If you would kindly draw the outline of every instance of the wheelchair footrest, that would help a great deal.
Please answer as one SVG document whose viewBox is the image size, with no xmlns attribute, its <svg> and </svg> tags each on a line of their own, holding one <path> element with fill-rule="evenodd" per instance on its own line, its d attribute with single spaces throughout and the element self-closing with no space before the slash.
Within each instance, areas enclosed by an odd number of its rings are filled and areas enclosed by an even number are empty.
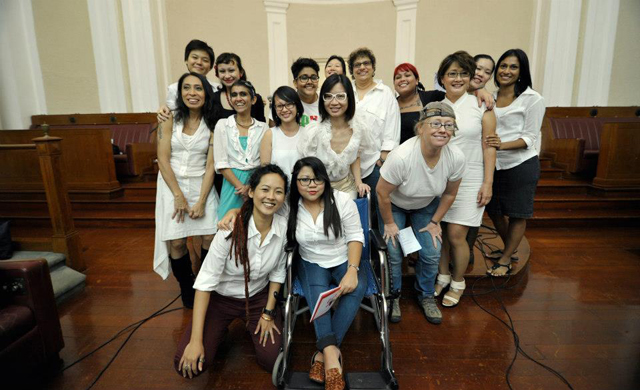
<svg viewBox="0 0 640 390">
<path fill-rule="evenodd" d="M 309 380 L 309 372 L 307 371 L 305 372 L 291 372 L 286 381 L 285 387 L 284 388 L 288 390 L 309 390 L 313 389 L 318 390 L 324 390 L 324 384 L 319 384 Z"/>
<path fill-rule="evenodd" d="M 372 390 L 391 390 L 397 388 L 386 381 L 385 377 L 382 372 L 347 372 L 345 378 L 346 388 L 352 390 L 358 389 L 365 390 L 363 389 Z"/>
</svg>

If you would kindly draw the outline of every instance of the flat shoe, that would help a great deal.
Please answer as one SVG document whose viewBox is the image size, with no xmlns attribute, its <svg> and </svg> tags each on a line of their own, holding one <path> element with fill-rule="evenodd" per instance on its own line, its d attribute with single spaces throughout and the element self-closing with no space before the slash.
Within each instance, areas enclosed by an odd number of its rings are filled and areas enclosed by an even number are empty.
<svg viewBox="0 0 640 390">
<path fill-rule="evenodd" d="M 314 382 L 321 384 L 325 383 L 325 371 L 324 362 L 320 361 L 316 361 L 315 359 L 319 351 L 316 351 L 312 357 L 311 362 L 311 367 L 309 373 L 309 379 Z"/>
<path fill-rule="evenodd" d="M 325 390 L 343 390 L 345 387 L 345 382 L 342 374 L 339 368 L 332 368 L 327 371 L 326 374 Z"/>
</svg>

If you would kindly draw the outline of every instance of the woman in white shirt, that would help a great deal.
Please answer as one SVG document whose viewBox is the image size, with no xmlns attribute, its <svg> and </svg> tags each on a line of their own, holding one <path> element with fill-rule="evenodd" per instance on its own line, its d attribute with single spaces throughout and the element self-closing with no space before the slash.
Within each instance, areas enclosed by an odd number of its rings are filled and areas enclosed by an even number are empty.
<svg viewBox="0 0 640 390">
<path fill-rule="evenodd" d="M 499 89 L 497 93 L 495 112 L 497 120 L 497 137 L 489 138 L 488 144 L 497 148 L 497 158 L 493 186 L 493 197 L 486 209 L 505 245 L 496 264 L 487 272 L 494 276 L 505 276 L 510 274 L 512 256 L 520 243 L 526 228 L 526 220 L 532 217 L 535 192 L 540 175 L 540 167 L 538 157 L 540 147 L 541 127 L 545 111 L 544 98 L 531 88 L 532 84 L 528 58 L 525 52 L 519 49 L 512 49 L 505 52 L 498 60 L 494 80 Z"/>
<path fill-rule="evenodd" d="M 279 167 L 271 164 L 256 169 L 248 181 L 248 199 L 244 202 L 232 232 L 217 233 L 194 285 L 196 291 L 192 322 L 183 335 L 174 358 L 174 367 L 182 376 L 191 378 L 207 370 L 213 362 L 217 349 L 224 337 L 227 327 L 236 319 L 243 319 L 252 338 L 258 363 L 268 371 L 272 370 L 281 346 L 281 314 L 277 311 L 275 294 L 279 291 L 286 275 L 286 260 L 285 249 L 287 220 L 276 213 L 285 200 L 288 179 Z"/>
<path fill-rule="evenodd" d="M 179 80 L 178 84 L 180 95 L 176 100 L 175 118 L 171 117 L 158 128 L 158 164 L 160 172 L 157 179 L 155 248 L 154 253 L 154 270 L 165 280 L 169 274 L 169 264 L 180 285 L 184 307 L 193 307 L 194 292 L 192 287 L 194 276 L 187 246 L 187 236 L 203 236 L 202 252 L 201 256 L 205 256 L 213 235 L 217 230 L 217 219 L 216 210 L 218 203 L 217 195 L 211 191 L 214 177 L 212 137 L 211 130 L 215 122 L 215 116 L 211 107 L 213 93 L 205 77 L 196 73 L 186 73 Z"/>
<path fill-rule="evenodd" d="M 411 222 L 412 230 L 421 246 L 416 267 L 416 287 L 420 304 L 428 321 L 435 324 L 441 323 L 442 315 L 437 306 L 434 296 L 434 288 L 441 249 L 441 230 L 440 222 L 454 201 L 465 169 L 465 157 L 460 149 L 448 144 L 456 129 L 456 116 L 453 110 L 447 103 L 433 102 L 425 106 L 416 125 L 417 136 L 407 141 L 390 153 L 380 172 L 381 176 L 377 188 L 380 210 L 384 223 L 384 238 L 387 242 L 392 279 L 393 295 L 397 297 L 393 300 L 390 321 L 400 322 L 399 298 L 401 289 L 403 252 L 397 239 L 400 230 L 405 228 L 408 218 Z"/>
<path fill-rule="evenodd" d="M 287 85 L 277 88 L 273 95 L 273 103 L 271 109 L 273 118 L 275 118 L 275 127 L 266 130 L 260 146 L 260 160 L 262 164 L 272 163 L 278 165 L 290 179 L 292 170 L 295 163 L 300 157 L 298 150 L 298 143 L 301 138 L 301 133 L 302 129 L 300 123 L 304 110 L 301 99 L 296 91 Z"/>
<path fill-rule="evenodd" d="M 230 99 L 236 114 L 218 122 L 214 131 L 215 170 L 224 177 L 220 197 L 220 206 L 218 210 L 218 217 L 222 218 L 228 210 L 241 206 L 249 188 L 246 183 L 253 170 L 260 165 L 260 144 L 265 132 L 268 128 L 266 123 L 259 121 L 251 116 L 251 108 L 256 102 L 256 93 L 251 83 L 244 80 L 237 80 L 230 89 Z"/>
<path fill-rule="evenodd" d="M 449 307 L 457 305 L 466 287 L 464 277 L 469 261 L 470 253 L 466 237 L 470 227 L 480 227 L 484 210 L 491 198 L 496 156 L 496 149 L 485 144 L 482 139 L 495 135 L 496 121 L 494 113 L 487 110 L 485 106 L 478 107 L 475 96 L 469 93 L 471 75 L 476 71 L 476 61 L 466 51 L 458 51 L 446 57 L 441 63 L 437 73 L 439 82 L 445 89 L 446 93 L 444 101 L 454 109 L 457 127 L 456 134 L 449 143 L 460 148 L 466 159 L 466 169 L 455 200 L 441 221 L 446 222 L 444 229 L 442 249 L 437 280 L 435 287 L 435 296 L 439 296 L 448 285 L 449 289 L 443 297 L 442 306 Z M 453 267 L 450 271 L 449 260 L 453 260 Z"/>
<path fill-rule="evenodd" d="M 325 384 L 325 388 L 338 389 L 344 388 L 340 345 L 357 312 L 367 286 L 366 276 L 359 266 L 364 239 L 360 218 L 356 205 L 347 194 L 332 189 L 328 174 L 322 162 L 316 157 L 307 157 L 298 161 L 294 166 L 290 198 L 290 210 L 287 234 L 289 245 L 297 244 L 301 260 L 296 264 L 298 277 L 312 312 L 320 294 L 330 289 L 330 284 L 340 285 L 340 299 L 333 314 L 328 313 L 314 320 L 317 351 L 311 359 L 312 365 L 309 376 L 311 380 Z"/>
<path fill-rule="evenodd" d="M 311 156 L 318 157 L 325 165 L 333 189 L 348 193 L 354 200 L 358 194 L 363 195 L 369 191 L 370 187 L 361 180 L 360 152 L 371 142 L 369 132 L 361 116 L 356 114 L 355 98 L 351 83 L 345 75 L 333 74 L 322 85 L 320 93 L 319 110 L 321 119 L 320 123 L 311 123 L 305 129 L 303 137 L 299 143 L 299 150 L 301 157 Z"/>
</svg>

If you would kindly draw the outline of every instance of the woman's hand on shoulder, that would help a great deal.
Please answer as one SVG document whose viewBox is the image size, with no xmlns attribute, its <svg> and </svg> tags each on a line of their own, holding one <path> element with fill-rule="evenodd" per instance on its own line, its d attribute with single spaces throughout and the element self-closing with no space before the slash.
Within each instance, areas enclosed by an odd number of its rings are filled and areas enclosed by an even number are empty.
<svg viewBox="0 0 640 390">
<path fill-rule="evenodd" d="M 168 107 L 167 105 L 162 105 L 157 112 L 157 115 L 158 123 L 162 123 L 166 121 L 172 116 L 171 111 Z"/>
<path fill-rule="evenodd" d="M 478 101 L 478 107 L 482 107 L 483 102 L 488 110 L 492 110 L 495 104 L 495 100 L 491 93 L 490 93 L 483 88 L 482 89 L 476 90 L 475 93 L 476 96 Z"/>
<path fill-rule="evenodd" d="M 248 185 L 243 185 L 236 187 L 236 189 L 235 194 L 244 198 L 246 198 L 248 195 L 248 191 L 250 188 L 250 186 Z"/>
<path fill-rule="evenodd" d="M 237 209 L 232 209 L 228 211 L 218 223 L 217 225 L 218 229 L 231 231 L 232 230 L 240 210 L 239 208 L 235 208 Z"/>
<path fill-rule="evenodd" d="M 205 361 L 204 348 L 202 343 L 198 343 L 190 342 L 185 349 L 182 356 L 178 367 L 180 372 L 185 377 L 193 378 L 193 375 L 203 371 L 204 361 Z"/>
</svg>

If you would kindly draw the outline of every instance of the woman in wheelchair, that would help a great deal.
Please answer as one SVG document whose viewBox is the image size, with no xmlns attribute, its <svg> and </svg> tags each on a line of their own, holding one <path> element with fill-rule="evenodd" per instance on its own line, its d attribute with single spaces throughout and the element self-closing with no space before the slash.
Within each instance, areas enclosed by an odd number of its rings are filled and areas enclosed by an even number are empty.
<svg viewBox="0 0 640 390">
<path fill-rule="evenodd" d="M 174 360 L 175 369 L 185 377 L 192 378 L 210 367 L 228 326 L 236 318 L 244 319 L 253 340 L 258 363 L 267 370 L 272 370 L 282 342 L 280 332 L 282 321 L 281 316 L 276 310 L 275 293 L 279 291 L 286 275 L 286 258 L 285 249 L 287 222 L 285 217 L 275 214 L 284 202 L 288 185 L 286 176 L 278 166 L 269 164 L 258 168 L 249 179 L 248 197 L 241 208 L 232 232 L 221 232 L 215 236 L 194 285 L 196 290 L 192 324 L 186 330 L 179 344 Z"/>
<path fill-rule="evenodd" d="M 345 385 L 342 373 L 342 361 L 339 347 L 357 312 L 367 287 L 367 279 L 365 273 L 359 267 L 364 238 L 357 206 L 347 193 L 332 190 L 330 181 L 325 167 L 319 159 L 314 157 L 306 157 L 296 163 L 293 170 L 290 200 L 290 210 L 287 237 L 289 245 L 298 245 L 300 260 L 296 265 L 298 277 L 311 312 L 312 312 L 320 294 L 336 285 L 340 287 L 340 297 L 334 313 L 328 313 L 314 320 L 317 350 L 311 360 L 312 364 L 309 377 L 312 381 L 325 384 L 325 389 L 343 389 Z"/>
</svg>

